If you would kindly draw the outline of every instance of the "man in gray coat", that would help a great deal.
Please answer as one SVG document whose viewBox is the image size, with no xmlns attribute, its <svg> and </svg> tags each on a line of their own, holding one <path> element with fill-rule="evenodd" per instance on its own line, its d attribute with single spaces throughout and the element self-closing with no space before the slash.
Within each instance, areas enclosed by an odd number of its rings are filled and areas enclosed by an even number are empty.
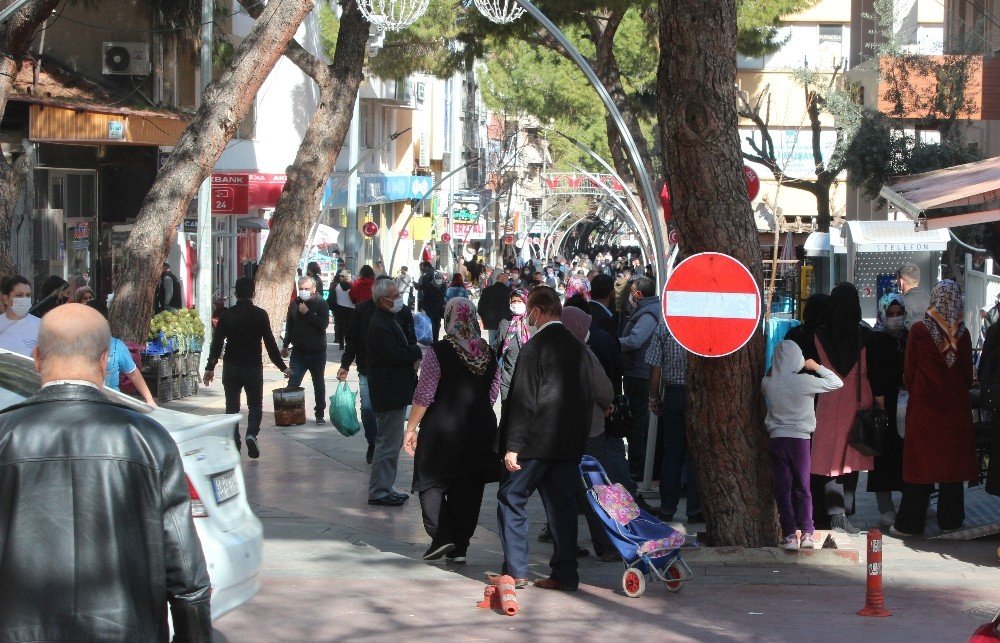
<svg viewBox="0 0 1000 643">
<path fill-rule="evenodd" d="M 641 479 L 644 467 L 649 419 L 649 390 L 650 368 L 644 360 L 657 328 L 662 322 L 662 309 L 654 281 L 646 277 L 637 277 L 631 281 L 629 297 L 635 309 L 626 323 L 620 344 L 626 363 L 623 381 L 623 392 L 628 399 L 632 416 L 632 424 L 628 436 L 628 450 L 629 468 L 634 478 Z"/>
</svg>

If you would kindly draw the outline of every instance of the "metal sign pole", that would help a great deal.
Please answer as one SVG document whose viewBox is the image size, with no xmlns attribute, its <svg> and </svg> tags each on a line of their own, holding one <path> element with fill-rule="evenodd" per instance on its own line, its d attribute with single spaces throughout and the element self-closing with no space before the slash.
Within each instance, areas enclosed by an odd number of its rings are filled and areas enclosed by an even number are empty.
<svg viewBox="0 0 1000 643">
<path fill-rule="evenodd" d="M 212 246 L 211 193 L 211 173 L 200 185 L 198 194 L 197 249 L 196 307 L 205 332 L 204 347 L 201 359 L 202 369 L 207 361 L 212 332 L 212 269 L 213 265 Z M 212 43 L 213 35 L 213 14 L 214 2 L 210 0 L 202 0 L 201 27 L 201 50 L 200 69 L 201 101 L 205 99 L 205 91 L 213 79 Z"/>
</svg>

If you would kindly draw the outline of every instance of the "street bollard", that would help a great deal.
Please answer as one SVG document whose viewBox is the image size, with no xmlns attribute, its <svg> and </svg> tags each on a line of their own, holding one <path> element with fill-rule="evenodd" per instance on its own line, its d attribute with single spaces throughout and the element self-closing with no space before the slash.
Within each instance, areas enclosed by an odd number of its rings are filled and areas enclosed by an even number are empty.
<svg viewBox="0 0 1000 643">
<path fill-rule="evenodd" d="M 887 617 L 893 614 L 885 608 L 882 586 L 882 569 L 883 540 L 880 530 L 874 528 L 868 532 L 866 605 L 857 615 L 873 617 Z"/>
</svg>

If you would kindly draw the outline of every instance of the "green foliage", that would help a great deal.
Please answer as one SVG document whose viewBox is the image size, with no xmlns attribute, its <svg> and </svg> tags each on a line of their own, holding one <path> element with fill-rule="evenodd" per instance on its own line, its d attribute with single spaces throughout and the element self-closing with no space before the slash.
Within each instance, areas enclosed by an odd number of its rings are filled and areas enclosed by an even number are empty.
<svg viewBox="0 0 1000 643">
<path fill-rule="evenodd" d="M 779 28 L 784 17 L 805 10 L 817 4 L 819 0 L 737 0 L 737 49 L 743 56 L 757 57 L 777 52 L 788 39 L 779 39 Z"/>
</svg>

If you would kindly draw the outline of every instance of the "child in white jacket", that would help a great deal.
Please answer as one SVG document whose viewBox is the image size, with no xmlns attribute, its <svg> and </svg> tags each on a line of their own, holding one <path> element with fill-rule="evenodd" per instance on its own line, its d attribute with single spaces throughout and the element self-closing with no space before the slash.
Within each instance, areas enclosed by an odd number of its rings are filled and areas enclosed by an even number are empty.
<svg viewBox="0 0 1000 643">
<path fill-rule="evenodd" d="M 814 529 L 810 480 L 810 438 L 816 427 L 815 394 L 836 390 L 843 386 L 842 380 L 832 371 L 811 360 L 805 360 L 799 345 L 786 339 L 778 344 L 773 352 L 771 373 L 762 379 L 762 392 L 766 400 L 768 409 L 765 423 L 770 436 L 770 449 L 776 499 L 783 538 L 781 545 L 785 550 L 810 549 L 814 547 L 813 537 Z M 800 372 L 804 369 L 819 376 Z M 796 534 L 796 528 L 801 534 L 801 541 Z"/>
</svg>

